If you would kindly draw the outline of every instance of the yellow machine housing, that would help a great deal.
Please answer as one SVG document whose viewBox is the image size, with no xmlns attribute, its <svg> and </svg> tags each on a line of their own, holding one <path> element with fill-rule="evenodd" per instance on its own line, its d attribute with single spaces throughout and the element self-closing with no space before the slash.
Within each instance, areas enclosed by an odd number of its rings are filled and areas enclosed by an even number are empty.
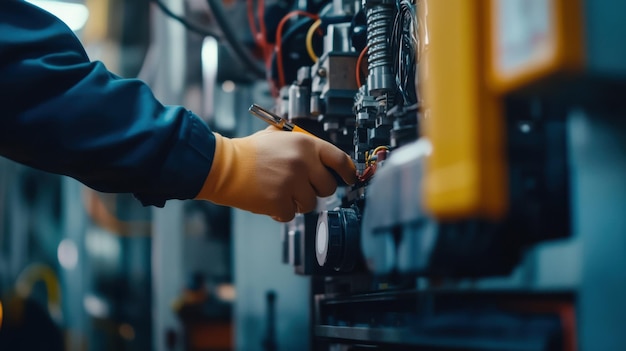
<svg viewBox="0 0 626 351">
<path fill-rule="evenodd" d="M 535 82 L 582 69 L 582 58 L 579 2 L 566 0 L 422 0 L 418 9 L 422 22 L 419 27 L 422 55 L 420 66 L 420 87 L 425 118 L 421 132 L 433 144 L 433 152 L 427 161 L 423 190 L 425 205 L 439 220 L 455 220 L 469 218 L 499 219 L 506 215 L 508 207 L 508 195 L 505 132 L 505 117 L 503 113 L 503 99 L 506 94 Z"/>
</svg>

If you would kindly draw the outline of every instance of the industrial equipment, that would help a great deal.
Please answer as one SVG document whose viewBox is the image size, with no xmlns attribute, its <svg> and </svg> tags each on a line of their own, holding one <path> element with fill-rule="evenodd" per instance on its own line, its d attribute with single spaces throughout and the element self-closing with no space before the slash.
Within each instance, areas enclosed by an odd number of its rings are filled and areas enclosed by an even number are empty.
<svg viewBox="0 0 626 351">
<path fill-rule="evenodd" d="M 411 349 L 458 350 L 575 350 L 591 341 L 579 339 L 580 292 L 585 281 L 575 278 L 561 284 L 547 272 L 545 265 L 557 266 L 565 253 L 549 254 L 556 246 L 568 251 L 583 235 L 572 230 L 573 196 L 579 196 L 580 186 L 571 179 L 581 165 L 571 163 L 580 150 L 571 134 L 576 107 L 595 114 L 599 103 L 610 111 L 624 111 L 623 104 L 612 98 L 617 90 L 623 94 L 626 65 L 610 58 L 609 49 L 598 49 L 609 26 L 598 20 L 599 13 L 618 5 L 588 1 L 551 1 L 335 0 L 331 2 L 298 2 L 281 6 L 284 16 L 279 22 L 251 15 L 251 27 L 267 28 L 255 34 L 256 44 L 267 48 L 268 76 L 275 102 L 274 113 L 331 142 L 353 157 L 360 180 L 355 186 L 341 186 L 333 197 L 319 199 L 317 211 L 299 215 L 282 229 L 282 261 L 294 267 L 295 274 L 311 277 L 312 350 Z M 579 268 L 555 267 L 555 271 L 569 272 Z M 622 49 L 610 52 L 623 58 L 626 53 Z M 611 31 L 626 29 L 622 24 Z"/>
<path fill-rule="evenodd" d="M 302 130 L 331 142 L 352 157 L 359 181 L 351 186 L 339 183 L 335 195 L 318 199 L 316 211 L 300 214 L 280 227 L 266 218 L 199 202 L 172 202 L 164 209 L 143 210 L 129 197 L 113 197 L 103 202 L 71 180 L 51 179 L 45 188 L 40 173 L 31 178 L 22 168 L 0 167 L 0 196 L 9 205 L 0 207 L 0 216 L 8 217 L 0 231 L 2 287 L 8 287 L 29 258 L 56 265 L 63 285 L 63 318 L 76 335 L 67 334 L 68 350 L 78 350 L 89 342 L 97 348 L 175 349 L 181 342 L 188 349 L 351 351 L 372 350 L 422 350 L 525 351 L 626 350 L 623 328 L 626 323 L 626 243 L 626 118 L 626 87 L 625 2 L 606 0 L 255 0 L 240 1 L 145 0 L 123 2 L 145 17 L 124 17 L 126 41 L 142 42 L 148 38 L 148 12 L 154 21 L 154 40 L 140 73 L 164 103 L 188 103 L 201 85 L 198 106 L 186 106 L 204 116 L 213 130 L 226 136 L 247 135 L 265 126 L 244 111 L 252 102 L 271 109 L 265 116 L 277 115 L 284 130 Z M 14 306 L 6 296 L 0 296 L 0 339 L 14 327 Z M 231 289 L 233 280 L 238 297 L 220 298 L 219 287 Z M 30 227 L 39 241 L 48 243 L 39 247 L 28 244 Z M 166 14 L 201 36 L 189 35 Z M 97 215 L 108 213 L 114 201 L 113 222 Z M 42 222 L 55 230 L 44 237 Z M 287 333 L 291 344 L 283 345 Z M 238 25 L 247 16 L 248 25 Z"/>
</svg>

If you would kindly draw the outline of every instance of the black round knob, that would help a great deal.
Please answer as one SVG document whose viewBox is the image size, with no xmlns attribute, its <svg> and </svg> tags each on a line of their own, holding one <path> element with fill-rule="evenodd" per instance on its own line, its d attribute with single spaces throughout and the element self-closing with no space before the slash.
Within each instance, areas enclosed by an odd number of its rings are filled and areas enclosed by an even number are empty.
<svg viewBox="0 0 626 351">
<path fill-rule="evenodd" d="M 315 248 L 317 261 L 320 266 L 343 272 L 352 270 L 357 260 L 360 247 L 359 239 L 360 223 L 359 218 L 355 210 L 351 208 L 340 208 L 339 210 L 333 211 L 324 211 L 319 215 L 317 224 Z"/>
</svg>

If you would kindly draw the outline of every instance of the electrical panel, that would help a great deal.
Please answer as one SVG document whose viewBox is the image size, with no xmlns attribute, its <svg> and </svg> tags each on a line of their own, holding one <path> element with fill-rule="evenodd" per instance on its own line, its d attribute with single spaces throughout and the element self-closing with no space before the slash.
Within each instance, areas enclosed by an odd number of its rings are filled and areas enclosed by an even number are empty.
<svg viewBox="0 0 626 351">
<path fill-rule="evenodd" d="M 598 101 L 609 102 L 608 108 L 624 108 L 612 95 L 589 91 L 623 91 L 624 75 L 595 49 L 602 39 L 593 32 L 604 30 L 593 14 L 610 6 L 593 2 L 554 0 L 414 0 L 340 0 L 329 2 L 301 2 L 281 7 L 281 21 L 265 21 L 269 36 L 255 35 L 257 45 L 275 49 L 265 51 L 274 112 L 342 149 L 353 158 L 360 180 L 353 186 L 340 186 L 333 196 L 319 199 L 316 211 L 298 215 L 282 228 L 282 259 L 296 274 L 311 277 L 312 345 L 313 350 L 422 350 L 575 350 L 579 342 L 576 332 L 578 290 L 574 283 L 556 290 L 542 280 L 545 269 L 538 263 L 551 247 L 577 241 L 573 236 L 572 115 L 574 106 L 592 110 Z"/>
</svg>

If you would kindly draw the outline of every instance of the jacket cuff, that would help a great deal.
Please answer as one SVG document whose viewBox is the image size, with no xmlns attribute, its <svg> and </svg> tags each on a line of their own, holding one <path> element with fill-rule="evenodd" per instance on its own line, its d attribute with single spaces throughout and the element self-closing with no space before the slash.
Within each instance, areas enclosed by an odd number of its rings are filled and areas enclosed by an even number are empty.
<svg viewBox="0 0 626 351">
<path fill-rule="evenodd" d="M 183 120 L 178 137 L 162 167 L 160 174 L 156 175 L 151 194 L 135 193 L 135 197 L 145 206 L 164 207 L 166 201 L 172 199 L 186 200 L 195 198 L 201 189 L 212 166 L 216 143 L 214 135 L 204 121 L 190 111 L 185 111 L 186 115 Z"/>
</svg>

